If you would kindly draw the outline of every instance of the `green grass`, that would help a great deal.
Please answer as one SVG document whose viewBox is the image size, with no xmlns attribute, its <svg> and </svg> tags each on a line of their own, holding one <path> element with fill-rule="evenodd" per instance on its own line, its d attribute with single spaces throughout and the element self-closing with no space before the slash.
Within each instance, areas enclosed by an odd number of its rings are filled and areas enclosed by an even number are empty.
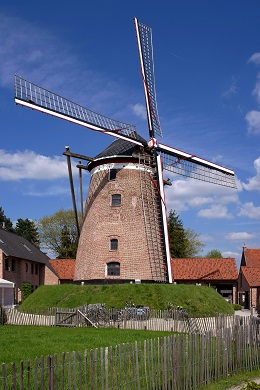
<svg viewBox="0 0 260 390">
<path fill-rule="evenodd" d="M 132 301 L 136 305 L 144 305 L 148 306 L 152 309 L 166 309 L 168 302 L 185 307 L 192 315 L 203 316 L 215 315 L 216 313 L 233 314 L 234 312 L 233 308 L 217 293 L 215 289 L 202 286 L 174 284 L 142 284 L 138 285 L 130 284 L 110 285 L 89 285 L 81 286 L 72 284 L 67 285 L 41 286 L 22 303 L 21 309 L 33 309 L 54 307 L 69 308 L 82 306 L 83 304 L 105 303 L 108 308 L 114 307 L 121 308 L 125 306 L 125 302 Z"/>
<path fill-rule="evenodd" d="M 22 360 L 32 359 L 33 360 L 37 357 L 51 355 L 55 353 L 59 354 L 66 352 L 78 351 L 82 352 L 86 349 L 90 350 L 96 348 L 112 346 L 125 343 L 130 343 L 136 341 L 141 341 L 159 337 L 168 336 L 169 332 L 148 331 L 144 330 L 140 331 L 116 329 L 75 328 L 42 327 L 40 326 L 25 326 L 5 325 L 0 327 L 0 363 L 4 363 L 8 364 L 12 362 L 18 363 Z"/>
<path fill-rule="evenodd" d="M 253 380 L 256 378 L 260 378 L 260 368 L 250 372 L 246 371 L 242 371 L 232 375 L 227 378 L 224 378 L 220 380 L 205 387 L 202 387 L 201 390 L 205 389 L 208 390 L 223 390 L 228 389 L 234 386 L 238 386 L 239 385 L 242 389 L 243 383 L 244 383 L 248 381 Z"/>
</svg>

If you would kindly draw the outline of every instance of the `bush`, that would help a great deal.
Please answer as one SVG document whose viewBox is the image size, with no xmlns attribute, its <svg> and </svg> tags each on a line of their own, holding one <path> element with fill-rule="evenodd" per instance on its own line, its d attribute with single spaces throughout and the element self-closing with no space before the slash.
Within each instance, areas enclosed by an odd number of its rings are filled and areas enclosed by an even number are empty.
<svg viewBox="0 0 260 390">
<path fill-rule="evenodd" d="M 32 287 L 30 283 L 26 282 L 24 283 L 23 283 L 21 288 L 22 294 L 22 301 L 24 301 L 32 292 Z"/>
<path fill-rule="evenodd" d="M 4 308 L 0 305 L 0 325 L 4 325 L 7 321 L 7 318 L 6 313 Z"/>
<path fill-rule="evenodd" d="M 241 310 L 242 308 L 243 307 L 239 304 L 232 304 L 233 309 L 236 310 Z"/>
</svg>

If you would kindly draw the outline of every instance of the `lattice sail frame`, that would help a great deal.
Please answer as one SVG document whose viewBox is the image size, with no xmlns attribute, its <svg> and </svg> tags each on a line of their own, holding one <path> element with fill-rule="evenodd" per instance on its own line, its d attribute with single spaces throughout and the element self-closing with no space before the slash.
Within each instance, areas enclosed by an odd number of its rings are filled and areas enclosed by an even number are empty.
<svg viewBox="0 0 260 390">
<path fill-rule="evenodd" d="M 160 124 L 157 106 L 156 93 L 155 85 L 154 66 L 153 52 L 152 37 L 152 29 L 140 22 L 136 18 L 134 19 L 137 36 L 138 47 L 141 66 L 141 70 L 144 87 L 146 105 L 148 120 L 148 124 L 150 135 L 150 137 L 154 137 L 155 133 L 160 136 L 162 136 L 162 132 Z"/>
<path fill-rule="evenodd" d="M 120 138 L 126 139 L 131 138 L 133 143 L 136 138 L 136 126 L 122 122 L 99 114 L 46 89 L 41 87 L 36 84 L 26 80 L 18 75 L 15 75 L 14 90 L 15 88 L 15 101 L 16 103 L 69 121 L 84 126 L 88 128 L 115 136 L 116 133 L 119 139 Z M 138 142 L 137 144 L 142 144 Z"/>
</svg>

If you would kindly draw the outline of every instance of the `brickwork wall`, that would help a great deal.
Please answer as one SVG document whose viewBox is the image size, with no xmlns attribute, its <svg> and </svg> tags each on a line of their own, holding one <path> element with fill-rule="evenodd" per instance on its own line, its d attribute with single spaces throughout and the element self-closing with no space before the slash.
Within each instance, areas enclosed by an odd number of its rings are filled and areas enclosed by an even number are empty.
<svg viewBox="0 0 260 390">
<path fill-rule="evenodd" d="M 15 283 L 15 304 L 22 300 L 21 294 L 21 290 L 23 283 L 30 283 L 33 290 L 34 290 L 42 284 L 58 284 L 58 277 L 50 270 L 43 264 L 39 263 L 36 260 L 35 262 L 18 258 L 8 258 L 8 270 L 5 269 L 5 256 L 2 252 L 0 255 L 0 270 L 1 278 L 5 279 L 11 282 Z"/>
<path fill-rule="evenodd" d="M 128 169 L 124 168 L 117 172 L 116 180 L 108 180 L 108 169 L 97 172 L 92 175 L 86 206 L 86 211 L 77 253 L 74 280 L 103 280 L 114 279 L 118 280 L 122 279 L 131 280 L 140 279 L 145 281 L 153 279 L 145 230 L 145 223 L 141 193 L 140 173 L 139 169 Z M 106 265 L 110 262 L 120 262 L 120 276 L 108 276 L 106 273 Z M 111 206 L 111 198 L 112 194 L 121 194 L 121 206 Z M 118 239 L 118 250 L 114 251 L 110 250 L 110 239 Z M 154 193 L 150 192 L 150 198 L 154 197 Z M 156 240 L 157 236 L 152 239 Z"/>
</svg>

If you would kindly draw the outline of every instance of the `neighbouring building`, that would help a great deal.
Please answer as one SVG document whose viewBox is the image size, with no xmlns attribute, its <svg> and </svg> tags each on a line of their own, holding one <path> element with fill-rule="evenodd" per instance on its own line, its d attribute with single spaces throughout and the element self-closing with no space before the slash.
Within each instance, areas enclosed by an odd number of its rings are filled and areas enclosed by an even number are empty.
<svg viewBox="0 0 260 390">
<path fill-rule="evenodd" d="M 250 249 L 245 247 L 244 245 L 242 253 L 240 267 L 238 282 L 238 303 L 241 304 L 244 309 L 249 309 L 253 308 L 260 309 L 260 249 Z"/>
<path fill-rule="evenodd" d="M 22 285 L 25 283 L 29 283 L 33 292 L 39 285 L 47 285 L 58 284 L 58 277 L 55 270 L 51 265 L 47 256 L 27 240 L 22 237 L 10 232 L 0 229 L 0 278 L 10 282 L 14 283 L 14 303 L 18 303 L 22 298 L 21 293 Z"/>
<path fill-rule="evenodd" d="M 204 285 L 216 288 L 216 289 L 225 299 L 231 303 L 237 303 L 237 289 L 238 271 L 235 258 L 173 258 L 172 263 L 173 280 L 175 283 Z"/>
<path fill-rule="evenodd" d="M 74 259 L 50 259 L 49 261 L 51 265 L 55 271 L 58 276 L 59 282 L 59 284 L 68 284 L 73 283 L 75 268 L 75 264 L 76 260 Z"/>
</svg>

